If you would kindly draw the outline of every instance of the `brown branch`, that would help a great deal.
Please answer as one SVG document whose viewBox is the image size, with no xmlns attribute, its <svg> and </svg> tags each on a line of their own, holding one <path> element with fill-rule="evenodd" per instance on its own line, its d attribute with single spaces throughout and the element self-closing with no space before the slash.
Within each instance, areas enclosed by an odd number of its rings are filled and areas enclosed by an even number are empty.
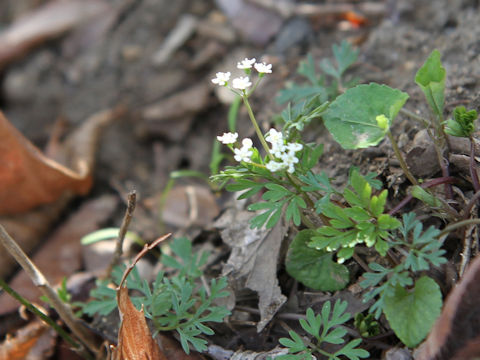
<svg viewBox="0 0 480 360">
<path fill-rule="evenodd" d="M 127 207 L 119 232 L 113 257 L 105 273 L 104 278 L 109 278 L 111 274 L 113 267 L 118 264 L 123 252 L 123 246 L 124 240 L 136 206 L 136 191 L 134 190 L 129 192 L 127 198 Z"/>
<path fill-rule="evenodd" d="M 39 289 L 43 295 L 49 299 L 52 307 L 56 310 L 60 317 L 65 323 L 76 337 L 91 351 L 96 355 L 99 350 L 99 346 L 90 332 L 85 328 L 81 324 L 72 312 L 71 308 L 60 299 L 57 293 L 51 286 L 46 278 L 43 274 L 23 251 L 16 242 L 7 232 L 4 227 L 0 224 L 0 244 L 3 245 L 10 255 L 17 261 L 33 282 Z"/>
<path fill-rule="evenodd" d="M 132 271 L 136 264 L 147 252 L 155 247 L 161 242 L 165 240 L 172 235 L 169 233 L 157 239 L 153 242 L 150 244 L 145 244 L 144 247 L 137 255 L 130 266 L 126 269 L 123 275 L 120 283 L 117 289 L 117 290 L 121 289 L 122 286 L 125 280 L 131 271 Z"/>
</svg>

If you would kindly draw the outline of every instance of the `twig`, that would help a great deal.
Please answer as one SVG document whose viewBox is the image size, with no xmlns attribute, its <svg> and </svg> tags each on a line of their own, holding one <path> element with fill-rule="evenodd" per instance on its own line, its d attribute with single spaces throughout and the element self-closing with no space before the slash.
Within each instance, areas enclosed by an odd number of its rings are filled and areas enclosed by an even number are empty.
<svg viewBox="0 0 480 360">
<path fill-rule="evenodd" d="M 446 227 L 442 230 L 438 236 L 438 238 L 440 238 L 445 235 L 446 235 L 452 231 L 462 227 L 464 226 L 480 224 L 480 219 L 478 218 L 472 218 L 474 219 L 469 219 L 460 221 L 452 224 Z"/>
<path fill-rule="evenodd" d="M 145 244 L 143 249 L 139 252 L 133 261 L 125 271 L 119 284 L 117 290 L 121 288 L 125 280 L 129 274 L 133 269 L 138 261 L 150 250 L 157 246 L 157 245 L 171 236 L 171 232 L 159 238 L 150 244 Z"/>
<path fill-rule="evenodd" d="M 472 235 L 473 231 L 475 230 L 476 226 L 472 226 L 465 231 L 464 240 L 464 245 L 461 257 L 462 257 L 459 273 L 460 278 L 464 276 L 463 275 L 470 260 L 471 255 Z"/>
<path fill-rule="evenodd" d="M 75 317 L 70 307 L 61 300 L 56 292 L 51 286 L 43 274 L 23 251 L 15 241 L 7 232 L 4 227 L 0 224 L 0 244 L 2 244 L 11 256 L 17 261 L 33 282 L 39 289 L 50 301 L 52 307 L 56 310 L 60 317 L 70 329 L 75 336 L 91 351 L 96 355 L 98 352 L 99 348 L 91 333 L 88 332 Z M 85 348 L 82 352 L 86 352 Z"/>
<path fill-rule="evenodd" d="M 127 200 L 128 201 L 126 210 L 119 232 L 114 253 L 111 261 L 105 273 L 104 278 L 109 278 L 114 267 L 119 261 L 122 255 L 123 247 L 123 243 L 130 223 L 135 209 L 136 203 L 136 191 L 134 190 L 128 193 Z"/>
</svg>

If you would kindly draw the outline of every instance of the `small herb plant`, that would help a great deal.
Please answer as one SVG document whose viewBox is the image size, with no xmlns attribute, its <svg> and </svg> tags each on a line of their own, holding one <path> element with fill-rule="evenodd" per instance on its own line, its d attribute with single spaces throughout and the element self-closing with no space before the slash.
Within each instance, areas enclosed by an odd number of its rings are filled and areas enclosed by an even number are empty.
<svg viewBox="0 0 480 360">
<path fill-rule="evenodd" d="M 293 330 L 289 331 L 290 338 L 282 338 L 278 341 L 283 345 L 288 348 L 290 354 L 278 356 L 276 359 L 282 360 L 311 360 L 313 353 L 318 353 L 324 356 L 329 360 L 338 360 L 345 357 L 351 360 L 357 360 L 361 358 L 367 358 L 369 355 L 368 351 L 356 347 L 361 343 L 361 339 L 356 339 L 352 340 L 337 351 L 333 353 L 328 352 L 322 349 L 322 344 L 326 343 L 335 344 L 341 344 L 345 343 L 344 337 L 347 333 L 346 329 L 342 327 L 350 318 L 350 314 L 345 312 L 347 305 L 346 301 L 337 300 L 332 309 L 330 301 L 325 302 L 323 306 L 320 314 L 315 315 L 312 309 L 308 308 L 306 312 L 306 319 L 300 319 L 300 324 L 304 331 L 314 339 L 313 342 L 303 338 Z"/>
<path fill-rule="evenodd" d="M 186 238 L 176 238 L 171 244 L 171 250 L 175 256 L 163 255 L 161 260 L 164 265 L 179 270 L 176 275 L 167 277 L 163 271 L 159 273 L 152 285 L 141 279 L 135 267 L 127 279 L 127 288 L 137 290 L 142 295 L 131 297 L 132 302 L 139 310 L 143 305 L 146 318 L 151 319 L 157 332 L 173 330 L 179 334 L 183 349 L 188 354 L 192 345 L 198 351 L 206 350 L 206 342 L 200 335 L 211 335 L 215 332 L 208 326 L 208 322 L 222 322 L 230 313 L 226 308 L 213 304 L 216 299 L 228 296 L 228 292 L 223 289 L 228 285 L 225 278 L 211 280 L 208 291 L 204 286 L 199 286 L 195 283 L 203 273 L 201 267 L 207 262 L 208 253 L 203 253 L 199 256 L 192 254 L 191 242 Z M 110 281 L 106 280 L 97 282 L 97 287 L 91 291 L 92 301 L 81 305 L 83 313 L 90 315 L 98 314 L 106 316 L 117 308 L 116 290 L 109 285 Z M 116 286 L 120 283 L 125 266 L 116 266 L 112 272 L 112 280 Z"/>
<path fill-rule="evenodd" d="M 282 217 L 299 229 L 289 248 L 286 258 L 286 269 L 291 276 L 312 289 L 334 291 L 345 287 L 349 280 L 349 271 L 343 263 L 352 259 L 363 263 L 356 251 L 361 247 L 368 248 L 381 261 L 369 263 L 360 286 L 367 290 L 365 300 L 375 300 L 365 320 L 358 319 L 365 332 L 383 312 L 402 343 L 413 348 L 424 339 L 441 310 L 442 297 L 439 285 L 423 272 L 446 262 L 441 245 L 449 230 L 463 225 L 457 211 L 450 206 L 447 200 L 452 198 L 446 162 L 448 134 L 470 138 L 473 158 L 473 123 L 477 116 L 476 111 L 458 107 L 454 109 L 452 118 L 445 121 L 444 96 L 446 72 L 435 49 L 417 73 L 415 80 L 423 91 L 432 113 L 429 121 L 403 109 L 409 95 L 399 90 L 375 83 L 354 86 L 343 80 L 345 72 L 355 61 L 357 53 L 345 42 L 333 48 L 337 66 L 324 60 L 320 67 L 333 81 L 327 85 L 325 76 L 317 77 L 312 56 L 300 65 L 299 72 L 311 82 L 308 86 L 291 85 L 280 93 L 279 102 L 295 101 L 280 114 L 282 129 L 271 128 L 263 134 L 248 100 L 263 77 L 272 72 L 272 66 L 249 58 L 238 63 L 237 67 L 244 70 L 246 76 L 230 80 L 230 73 L 217 73 L 214 83 L 228 88 L 242 99 L 256 133 L 261 150 L 249 138 L 238 140 L 238 133 L 230 132 L 216 138 L 230 149 L 237 164 L 228 166 L 211 178 L 231 191 L 240 192 L 238 199 L 251 199 L 249 210 L 254 211 L 250 223 L 252 228 L 273 228 Z M 413 212 L 395 217 L 401 206 L 389 211 L 386 207 L 388 192 L 372 174 L 363 175 L 356 169 L 351 169 L 348 183 L 342 191 L 334 188 L 326 174 L 318 169 L 317 164 L 323 150 L 322 144 L 302 142 L 302 132 L 313 119 L 321 119 L 335 140 L 345 149 L 360 149 L 378 145 L 384 138 L 388 138 L 405 176 L 413 186 L 410 198 L 419 197 L 433 209 L 443 206 L 446 210 L 444 219 L 450 223 L 443 232 L 431 226 L 425 230 Z M 394 120 L 400 112 L 416 120 L 426 127 L 433 139 L 443 177 L 422 183 L 411 174 L 390 130 Z M 302 327 L 319 341 L 325 341 L 326 332 L 330 329 L 328 317 L 330 310 L 329 304 L 317 318 L 310 309 Z M 307 346 L 299 335 L 291 332 L 292 339 L 281 340 L 291 351 L 290 359 L 308 358 L 320 348 Z M 445 199 L 439 199 L 429 192 L 428 187 L 445 183 Z M 475 191 L 480 189 L 473 160 L 471 164 L 472 181 Z M 345 319 L 339 315 L 346 308 L 339 304 L 334 306 L 335 321 Z M 337 327 L 333 332 L 336 343 L 342 343 L 343 331 Z M 360 343 L 358 339 L 344 346 L 345 355 Z M 254 70 L 258 75 L 251 80 Z M 352 359 L 360 356 L 353 352 Z M 319 333 L 320 323 L 324 332 Z"/>
</svg>

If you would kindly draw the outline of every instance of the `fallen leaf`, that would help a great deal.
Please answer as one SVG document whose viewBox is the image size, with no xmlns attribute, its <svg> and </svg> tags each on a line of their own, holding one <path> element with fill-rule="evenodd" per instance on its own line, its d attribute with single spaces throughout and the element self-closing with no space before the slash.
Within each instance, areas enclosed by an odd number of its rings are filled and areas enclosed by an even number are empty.
<svg viewBox="0 0 480 360">
<path fill-rule="evenodd" d="M 278 284 L 277 273 L 278 258 L 282 242 L 288 227 L 281 221 L 271 229 L 250 229 L 249 219 L 255 214 L 250 212 L 233 209 L 229 209 L 214 225 L 221 229 L 222 240 L 232 248 L 230 256 L 222 271 L 222 276 L 229 275 L 237 281 L 240 287 L 247 287 L 257 292 L 259 296 L 259 307 L 261 319 L 257 325 L 257 331 L 260 332 L 268 323 L 286 300 Z"/>
<path fill-rule="evenodd" d="M 130 300 L 127 287 L 123 285 L 128 275 L 142 257 L 150 250 L 169 237 L 170 233 L 159 238 L 152 243 L 144 245 L 144 248 L 137 254 L 132 263 L 124 272 L 117 291 L 117 302 L 121 320 L 120 330 L 119 330 L 117 346 L 112 348 L 112 359 L 115 360 L 168 360 L 160 349 L 158 344 L 152 337 L 144 315 L 143 306 L 141 310 L 137 310 Z"/>
<path fill-rule="evenodd" d="M 167 360 L 160 350 L 159 346 L 152 337 L 144 315 L 143 309 L 137 310 L 132 303 L 129 297 L 127 288 L 122 286 L 117 292 L 117 301 L 122 322 L 120 328 L 118 338 L 118 345 L 113 351 L 113 360 Z"/>
<path fill-rule="evenodd" d="M 51 284 L 56 284 L 60 283 L 63 277 L 67 277 L 82 267 L 82 246 L 80 242 L 81 237 L 92 231 L 98 230 L 103 223 L 108 220 L 116 208 L 118 201 L 116 197 L 111 195 L 106 195 L 99 198 L 84 203 L 79 210 L 69 217 L 69 219 L 56 230 L 33 257 L 32 260 L 43 273 Z M 37 301 L 41 294 L 24 271 L 20 271 L 8 284 L 29 301 Z M 0 315 L 15 311 L 18 307 L 18 303 L 11 297 L 7 294 L 0 294 Z"/>
<path fill-rule="evenodd" d="M 52 225 L 58 218 L 63 210 L 74 197 L 73 192 L 66 189 L 54 202 L 40 206 L 23 213 L 11 214 L 10 209 L 4 202 L 5 197 L 16 201 L 14 194 L 21 193 L 18 183 L 7 189 L 2 182 L 3 177 L 12 176 L 3 170 L 10 165 L 5 162 L 4 153 L 0 151 L 0 214 L 5 212 L 9 215 L 0 216 L 0 221 L 7 231 L 17 242 L 27 254 L 37 246 Z M 91 116 L 79 127 L 70 134 L 59 149 L 59 153 L 53 155 L 57 161 L 61 161 L 66 164 L 73 164 L 72 168 L 83 168 L 86 174 L 91 174 L 93 169 L 98 140 L 103 129 L 107 124 L 125 113 L 125 109 L 120 106 L 115 108 L 102 111 Z M 4 277 L 11 273 L 15 262 L 6 252 L 0 251 L 0 276 Z M 41 153 L 31 143 L 20 135 L 15 144 L 22 149 L 22 145 L 28 146 L 20 152 L 28 158 L 30 149 L 34 152 L 32 162 L 36 159 L 35 154 Z M 30 176 L 29 183 L 34 185 L 39 176 L 39 172 L 32 172 Z M 13 126 L 7 122 L 7 126 L 10 130 Z M 0 149 L 3 149 L 4 145 L 0 140 Z M 0 112 L 0 124 L 3 117 Z M 3 134 L 0 130 L 0 139 Z M 32 198 L 35 194 L 29 194 Z M 14 130 L 18 135 L 18 130 Z M 14 202 L 13 206 L 18 206 Z M 55 162 L 50 160 L 51 164 Z"/>
<path fill-rule="evenodd" d="M 0 215 L 12 214 L 26 211 L 40 205 L 54 202 L 66 192 L 71 192 L 82 195 L 87 193 L 91 188 L 92 182 L 91 174 L 98 135 L 100 129 L 118 115 L 118 108 L 97 114 L 88 119 L 70 138 L 64 147 L 63 159 L 71 168 L 65 166 L 45 156 L 29 141 L 0 113 Z"/>
<path fill-rule="evenodd" d="M 22 360 L 27 358 L 27 356 L 35 345 L 40 337 L 48 330 L 49 326 L 40 321 L 36 321 L 27 325 L 18 331 L 14 337 L 7 336 L 6 340 L 0 344 L 0 360 Z"/>
<path fill-rule="evenodd" d="M 0 70 L 6 65 L 19 58 L 31 49 L 46 40 L 57 37 L 81 24 L 94 16 L 102 14 L 107 14 L 110 10 L 110 6 L 105 2 L 94 0 L 74 0 L 72 1 L 53 1 L 21 17 L 4 31 L 0 33 Z"/>
<path fill-rule="evenodd" d="M 420 347 L 415 357 L 416 360 L 471 360 L 480 358 L 480 314 L 478 306 L 478 300 L 480 296 L 480 256 L 477 256 L 469 267 L 461 280 L 449 295 L 446 301 L 442 312 L 427 339 Z"/>
</svg>

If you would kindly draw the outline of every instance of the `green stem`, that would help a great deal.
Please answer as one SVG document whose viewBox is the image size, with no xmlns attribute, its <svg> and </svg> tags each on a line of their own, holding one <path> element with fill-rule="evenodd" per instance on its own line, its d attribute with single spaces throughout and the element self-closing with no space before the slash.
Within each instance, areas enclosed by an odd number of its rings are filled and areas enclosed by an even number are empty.
<svg viewBox="0 0 480 360">
<path fill-rule="evenodd" d="M 392 133 L 388 129 L 387 134 L 387 135 L 391 142 L 392 146 L 393 149 L 396 156 L 405 175 L 413 185 L 418 185 L 418 183 L 414 176 L 411 173 L 402 155 L 397 143 L 393 137 Z"/>
<path fill-rule="evenodd" d="M 445 235 L 446 235 L 452 231 L 462 227 L 465 226 L 471 225 L 480 224 L 480 219 L 478 218 L 472 218 L 474 219 L 469 219 L 460 221 L 455 223 L 448 226 L 440 232 L 439 237 L 438 235 L 439 238 Z"/>
<path fill-rule="evenodd" d="M 403 108 L 399 111 L 403 114 L 416 121 L 422 125 L 426 128 L 428 128 L 430 125 L 429 121 L 426 119 L 406 109 Z"/>
<path fill-rule="evenodd" d="M 0 277 L 0 287 L 7 293 L 27 308 L 31 312 L 39 317 L 52 328 L 68 343 L 73 347 L 77 349 L 81 349 L 83 347 L 78 343 L 62 328 L 51 318 L 43 313 L 36 307 L 26 299 L 24 298 L 14 290 Z M 88 357 L 89 359 L 93 359 L 86 351 L 83 355 Z"/>
<path fill-rule="evenodd" d="M 254 115 L 251 107 L 249 103 L 248 98 L 247 96 L 243 96 L 243 101 L 246 107 L 251 121 L 255 129 L 257 135 L 262 145 L 270 159 L 273 160 L 274 158 L 272 154 L 271 154 L 268 146 L 262 132 L 258 124 Z"/>
</svg>

